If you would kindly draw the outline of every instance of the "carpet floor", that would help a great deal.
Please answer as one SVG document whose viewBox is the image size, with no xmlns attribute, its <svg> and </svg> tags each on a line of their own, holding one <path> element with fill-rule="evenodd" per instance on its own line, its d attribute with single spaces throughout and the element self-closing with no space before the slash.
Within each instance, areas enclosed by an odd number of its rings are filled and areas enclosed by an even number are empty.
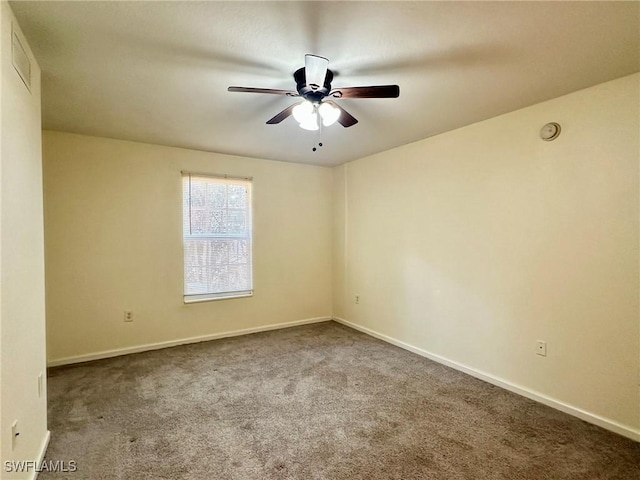
<svg viewBox="0 0 640 480">
<path fill-rule="evenodd" d="M 46 461 L 77 461 L 76 473 L 41 472 L 39 479 L 203 479 L 212 480 L 327 479 L 334 480 L 423 479 L 553 479 L 640 479 L 640 444 L 338 324 L 329 322 L 165 349 L 52 369 L 48 374 L 49 419 L 52 435 Z"/>
</svg>

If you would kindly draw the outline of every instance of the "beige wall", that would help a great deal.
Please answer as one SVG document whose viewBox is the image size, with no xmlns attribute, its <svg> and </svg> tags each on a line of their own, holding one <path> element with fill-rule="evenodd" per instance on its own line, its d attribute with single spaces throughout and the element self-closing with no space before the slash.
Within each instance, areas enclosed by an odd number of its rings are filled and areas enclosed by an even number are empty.
<svg viewBox="0 0 640 480">
<path fill-rule="evenodd" d="M 4 472 L 5 462 L 13 460 L 32 461 L 39 459 L 48 436 L 46 413 L 46 383 L 40 397 L 38 390 L 38 375 L 46 372 L 45 353 L 44 258 L 41 148 L 40 71 L 30 51 L 32 70 L 31 93 L 12 66 L 11 53 L 12 25 L 19 30 L 17 23 L 7 3 L 3 0 L 0 4 L 0 61 L 1 78 L 0 91 L 1 109 L 0 158 L 0 408 L 0 450 L 2 478 L 30 478 L 33 473 L 11 474 Z M 12 446 L 11 425 L 17 419 L 19 435 L 14 450 Z M 21 33 L 24 47 L 29 49 Z"/>
<path fill-rule="evenodd" d="M 347 243 L 346 230 L 347 223 L 346 214 L 346 190 L 345 165 L 341 165 L 333 168 L 333 203 L 332 244 L 333 248 L 332 253 L 333 257 L 332 288 L 333 312 L 335 316 L 345 311 L 346 307 L 345 291 L 346 291 L 345 277 L 346 269 L 346 247 Z"/>
<path fill-rule="evenodd" d="M 334 315 L 361 327 L 544 400 L 627 434 L 640 428 L 639 362 L 640 346 L 638 243 L 639 75 L 634 75 L 331 169 L 230 156 L 54 132 L 44 132 L 45 200 L 49 360 L 63 362 L 103 352 L 312 318 Z M 255 297 L 183 305 L 180 170 L 254 176 L 255 224 Z M 542 142 L 537 135 L 541 126 L 550 120 L 562 123 L 562 135 L 553 142 Z M 536 339 L 548 342 L 548 357 L 535 356 Z M 123 310 L 134 311 L 134 323 L 123 323 Z"/>
<path fill-rule="evenodd" d="M 55 132 L 45 131 L 43 139 L 44 169 L 48 353 L 51 361 L 112 350 L 234 331 L 331 315 L 331 194 L 332 172 L 327 168 L 246 158 Z M 181 170 L 253 177 L 254 223 L 254 297 L 183 305 L 182 215 Z M 133 311 L 134 322 L 123 323 L 124 310 Z"/>
<path fill-rule="evenodd" d="M 627 433 L 640 429 L 639 364 L 639 143 L 639 78 L 636 74 L 338 167 L 334 170 L 335 211 L 346 220 L 334 230 L 334 245 L 346 244 L 346 262 L 339 247 L 335 249 L 334 279 L 345 279 L 344 287 L 336 283 L 334 315 L 512 385 L 618 425 Z M 544 142 L 538 137 L 540 127 L 551 120 L 562 124 L 562 134 L 553 142 Z M 548 342 L 548 357 L 536 356 L 536 340 Z M 357 306 L 353 299 L 357 293 L 361 299 Z"/>
</svg>

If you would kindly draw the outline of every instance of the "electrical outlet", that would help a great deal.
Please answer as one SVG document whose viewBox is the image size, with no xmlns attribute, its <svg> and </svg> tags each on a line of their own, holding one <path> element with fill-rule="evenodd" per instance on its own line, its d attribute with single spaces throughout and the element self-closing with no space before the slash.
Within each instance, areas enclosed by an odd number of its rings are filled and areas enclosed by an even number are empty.
<svg viewBox="0 0 640 480">
<path fill-rule="evenodd" d="M 355 295 L 355 304 L 359 304 L 360 302 L 360 295 Z"/>
<path fill-rule="evenodd" d="M 547 343 L 544 341 L 537 341 L 536 344 L 536 353 L 537 355 L 546 357 L 547 355 Z"/>
<path fill-rule="evenodd" d="M 20 434 L 18 430 L 18 421 L 16 420 L 12 423 L 11 428 L 11 432 L 12 450 L 14 450 L 16 446 L 18 437 Z"/>
<path fill-rule="evenodd" d="M 133 312 L 131 311 L 125 311 L 124 314 L 124 322 L 133 322 Z"/>
<path fill-rule="evenodd" d="M 38 394 L 38 398 L 40 398 L 42 397 L 43 389 L 43 373 L 41 372 L 38 376 L 37 380 Z"/>
</svg>

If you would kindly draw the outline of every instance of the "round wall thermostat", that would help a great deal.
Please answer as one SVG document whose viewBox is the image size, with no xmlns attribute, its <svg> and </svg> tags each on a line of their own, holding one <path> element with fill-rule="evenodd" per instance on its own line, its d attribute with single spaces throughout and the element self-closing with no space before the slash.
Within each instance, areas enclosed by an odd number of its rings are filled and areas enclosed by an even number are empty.
<svg viewBox="0 0 640 480">
<path fill-rule="evenodd" d="M 549 141 L 553 140 L 558 137 L 561 131 L 561 128 L 559 124 L 555 122 L 551 122 L 544 125 L 540 131 L 540 135 L 541 139 L 545 141 Z"/>
</svg>

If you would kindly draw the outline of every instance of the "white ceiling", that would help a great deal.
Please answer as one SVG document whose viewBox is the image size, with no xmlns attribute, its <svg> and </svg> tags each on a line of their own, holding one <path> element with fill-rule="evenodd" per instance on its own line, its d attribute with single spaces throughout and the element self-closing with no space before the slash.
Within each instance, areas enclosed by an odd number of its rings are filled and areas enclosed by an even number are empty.
<svg viewBox="0 0 640 480">
<path fill-rule="evenodd" d="M 395 147 L 638 71 L 640 67 L 640 2 L 127 2 L 18 2 L 10 3 L 43 69 L 43 110 L 44 128 L 238 155 L 330 166 Z M 360 121 L 348 130 L 337 124 L 323 131 L 324 148 L 311 152 L 316 134 L 300 129 L 291 117 L 278 125 L 266 125 L 265 121 L 295 101 L 284 96 L 226 92 L 229 85 L 295 90 L 292 73 L 303 65 L 306 52 L 328 57 L 336 76 L 333 87 L 390 84 L 400 85 L 399 99 L 344 99 L 337 101 Z"/>
</svg>

